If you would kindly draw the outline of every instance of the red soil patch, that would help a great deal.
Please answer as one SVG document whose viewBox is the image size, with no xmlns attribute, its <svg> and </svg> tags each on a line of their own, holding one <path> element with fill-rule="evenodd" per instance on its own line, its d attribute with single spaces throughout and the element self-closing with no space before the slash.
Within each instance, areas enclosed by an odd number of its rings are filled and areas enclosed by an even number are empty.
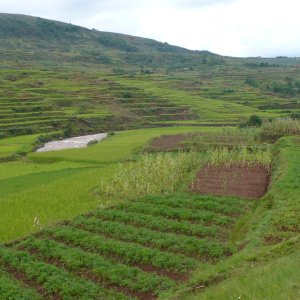
<svg viewBox="0 0 300 300">
<path fill-rule="evenodd" d="M 264 241 L 266 245 L 267 244 L 272 245 L 277 244 L 283 241 L 283 238 L 280 237 L 275 235 L 268 235 L 264 237 Z"/>
<path fill-rule="evenodd" d="M 194 192 L 206 194 L 221 195 L 228 195 L 246 198 L 258 198 L 264 195 L 267 190 L 269 182 L 269 173 L 266 167 L 259 165 L 255 165 L 251 166 L 245 165 L 219 166 L 210 166 L 206 165 L 198 174 L 191 186 L 191 191 Z"/>
<path fill-rule="evenodd" d="M 155 138 L 152 142 L 150 146 L 151 149 L 158 150 L 168 151 L 181 149 L 184 148 L 182 144 L 181 144 L 186 138 L 187 137 L 183 134 L 178 134 L 174 135 L 165 135 L 158 138 Z"/>
</svg>

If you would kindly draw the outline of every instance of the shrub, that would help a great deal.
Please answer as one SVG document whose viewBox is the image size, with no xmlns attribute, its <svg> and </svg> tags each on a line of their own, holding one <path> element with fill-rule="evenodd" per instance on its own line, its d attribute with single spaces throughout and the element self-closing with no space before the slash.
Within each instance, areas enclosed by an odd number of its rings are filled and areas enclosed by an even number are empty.
<svg viewBox="0 0 300 300">
<path fill-rule="evenodd" d="M 92 146 L 98 143 L 98 140 L 92 140 L 88 142 L 87 145 L 88 146 Z"/>
<path fill-rule="evenodd" d="M 262 126 L 263 121 L 262 120 L 259 116 L 255 115 L 251 115 L 248 120 L 244 123 L 240 124 L 240 128 L 249 127 L 258 127 Z"/>
</svg>

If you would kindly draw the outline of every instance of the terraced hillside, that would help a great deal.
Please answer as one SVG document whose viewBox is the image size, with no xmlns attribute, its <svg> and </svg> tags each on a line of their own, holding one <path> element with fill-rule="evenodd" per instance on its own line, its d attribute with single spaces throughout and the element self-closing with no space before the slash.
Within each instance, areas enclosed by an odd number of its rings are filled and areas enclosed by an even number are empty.
<svg viewBox="0 0 300 300">
<path fill-rule="evenodd" d="M 299 199 L 300 195 L 299 141 L 300 87 L 299 58 L 236 58 L 224 57 L 204 51 L 192 51 L 147 39 L 93 30 L 59 22 L 26 16 L 0 14 L 0 299 L 161 299 L 196 300 L 261 299 L 292 300 L 300 299 L 299 279 L 300 275 Z M 86 134 L 112 131 L 105 140 L 85 148 L 41 153 L 33 152 L 37 147 L 50 140 Z M 250 115 L 262 122 L 262 128 L 247 128 Z M 231 127 L 242 123 L 247 126 L 239 129 Z"/>
<path fill-rule="evenodd" d="M 50 132 L 59 130 L 63 131 L 70 123 L 79 130 L 87 132 L 122 129 L 127 127 L 145 127 L 154 126 L 165 121 L 187 120 L 197 118 L 197 115 L 192 113 L 188 106 L 174 103 L 167 99 L 163 99 L 141 89 L 117 83 L 112 79 L 104 77 L 97 73 L 92 76 L 83 74 L 63 72 L 58 74 L 52 71 L 7 71 L 1 71 L 3 88 L 0 92 L 0 114 L 1 118 L 0 131 L 3 136 L 25 134 Z"/>
<path fill-rule="evenodd" d="M 38 133 L 58 132 L 58 136 L 71 136 L 87 133 L 171 125 L 235 125 L 243 121 L 252 114 L 257 114 L 265 119 L 299 113 L 299 95 L 300 91 L 299 58 L 252 58 L 238 59 L 220 56 L 204 51 L 192 51 L 147 39 L 86 29 L 78 26 L 27 16 L 0 14 L 0 84 L 0 137 Z"/>
<path fill-rule="evenodd" d="M 59 131 L 71 135 L 86 133 L 146 127 L 156 127 L 166 125 L 234 125 L 243 121 L 251 114 L 257 114 L 266 119 L 299 113 L 298 93 L 293 96 L 270 92 L 265 85 L 271 80 L 275 82 L 284 82 L 284 76 L 290 76 L 295 82 L 299 81 L 296 67 L 277 67 L 269 68 L 255 77 L 260 86 L 256 87 L 249 86 L 245 81 L 254 72 L 248 68 L 242 71 L 237 70 L 232 74 L 225 75 L 229 70 L 227 66 L 210 68 L 209 70 L 187 71 L 185 73 L 141 75 L 114 75 L 97 72 L 60 71 L 32 70 L 11 70 L 5 69 L 0 71 L 2 87 L 0 91 L 0 135 L 5 136 Z M 200 80 L 201 76 L 207 76 L 206 80 Z"/>
<path fill-rule="evenodd" d="M 86 297 L 88 299 L 98 299 L 102 297 L 106 299 L 155 299 L 161 292 L 175 287 L 177 283 L 187 280 L 190 273 L 202 264 L 213 264 L 231 255 L 237 250 L 229 244 L 229 235 L 237 219 L 249 209 L 251 202 L 239 198 L 180 195 L 166 198 L 148 197 L 132 202 L 97 211 L 86 216 L 81 216 L 55 227 L 48 228 L 24 240 L 0 248 L 1 280 L 0 296 L 9 295 L 16 296 L 16 291 L 23 296 L 30 295 L 31 299 L 48 298 L 62 299 Z"/>
</svg>

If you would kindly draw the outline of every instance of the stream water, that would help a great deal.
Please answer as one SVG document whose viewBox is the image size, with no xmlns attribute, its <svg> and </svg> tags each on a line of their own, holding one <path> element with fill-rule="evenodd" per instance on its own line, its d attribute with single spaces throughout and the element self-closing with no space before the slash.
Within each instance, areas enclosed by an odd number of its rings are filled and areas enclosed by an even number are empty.
<svg viewBox="0 0 300 300">
<path fill-rule="evenodd" d="M 45 145 L 41 148 L 37 149 L 37 152 L 43 152 L 59 150 L 68 149 L 78 148 L 82 148 L 86 147 L 89 142 L 95 140 L 100 141 L 107 137 L 107 133 L 99 133 L 101 134 L 90 135 L 80 136 L 61 140 L 53 141 L 43 144 Z"/>
</svg>

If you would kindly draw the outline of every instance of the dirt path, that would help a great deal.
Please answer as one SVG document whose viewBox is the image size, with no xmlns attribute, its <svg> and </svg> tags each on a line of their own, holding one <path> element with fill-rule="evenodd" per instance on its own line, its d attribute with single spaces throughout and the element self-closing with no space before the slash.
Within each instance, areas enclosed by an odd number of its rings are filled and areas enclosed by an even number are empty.
<svg viewBox="0 0 300 300">
<path fill-rule="evenodd" d="M 206 194 L 221 195 L 228 195 L 237 196 L 245 198 L 258 198 L 264 195 L 268 188 L 269 180 L 269 174 L 267 168 L 261 165 L 248 166 L 244 165 L 240 166 L 237 165 L 233 166 L 222 166 L 214 167 L 206 165 L 198 174 L 191 186 L 191 191 L 194 192 Z"/>
<path fill-rule="evenodd" d="M 86 147 L 89 142 L 93 140 L 101 141 L 102 140 L 107 137 L 108 133 L 99 133 L 101 134 L 90 135 L 80 136 L 62 140 L 45 143 L 44 147 L 41 148 L 36 151 L 39 152 L 43 152 L 59 150 L 68 149 L 78 148 L 82 148 Z"/>
</svg>

